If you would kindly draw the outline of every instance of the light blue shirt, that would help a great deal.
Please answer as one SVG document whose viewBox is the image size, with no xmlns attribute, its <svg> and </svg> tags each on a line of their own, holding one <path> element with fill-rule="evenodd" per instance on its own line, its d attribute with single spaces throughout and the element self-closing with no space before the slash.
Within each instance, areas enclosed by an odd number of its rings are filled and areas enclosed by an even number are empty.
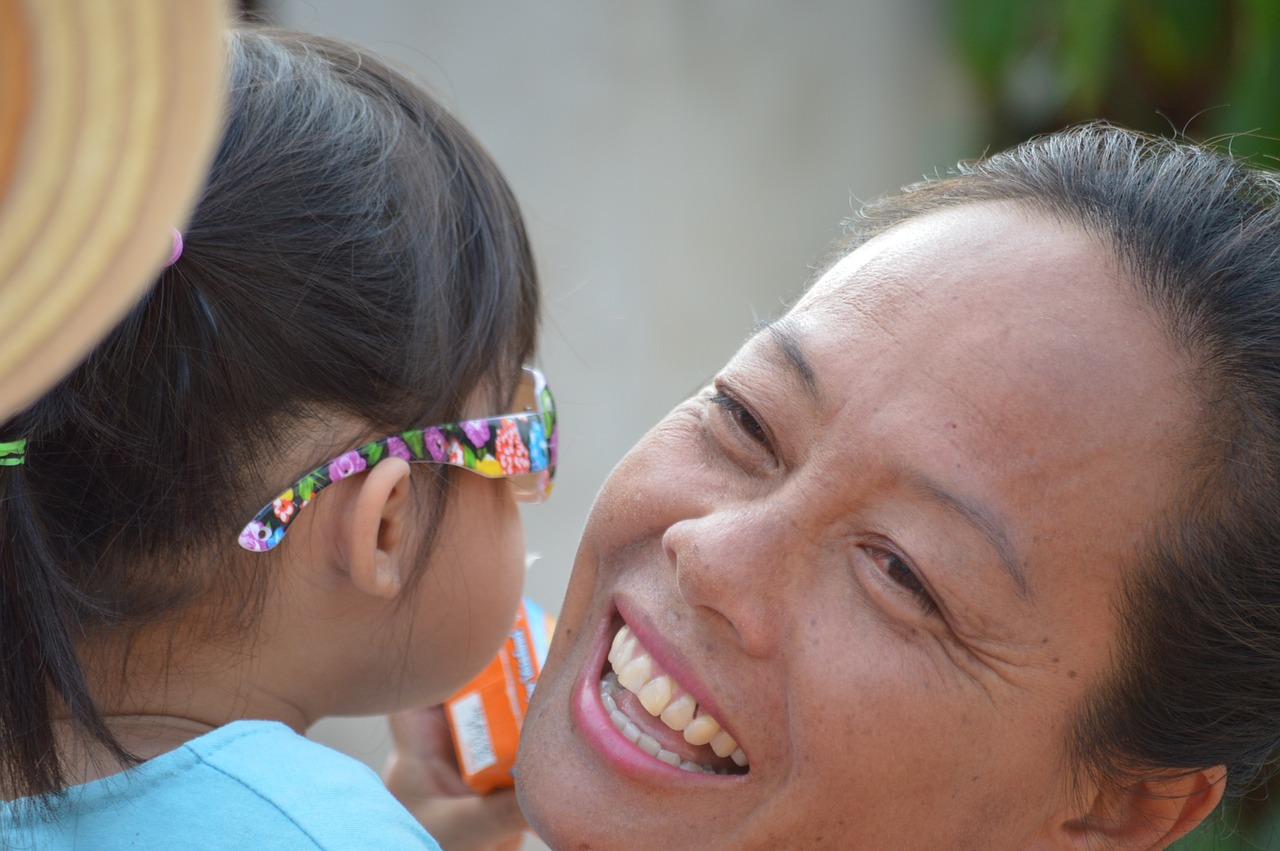
<svg viewBox="0 0 1280 851">
<path fill-rule="evenodd" d="M 22 802 L 0 803 L 0 848 L 111 851 L 126 849 L 319 849 L 330 851 L 401 849 L 440 851 L 439 846 L 409 812 L 394 799 L 377 775 L 364 764 L 295 733 L 282 723 L 263 721 L 236 721 L 125 772 L 68 789 L 65 796 L 56 800 L 51 817 L 21 818 L 28 810 Z"/>
</svg>

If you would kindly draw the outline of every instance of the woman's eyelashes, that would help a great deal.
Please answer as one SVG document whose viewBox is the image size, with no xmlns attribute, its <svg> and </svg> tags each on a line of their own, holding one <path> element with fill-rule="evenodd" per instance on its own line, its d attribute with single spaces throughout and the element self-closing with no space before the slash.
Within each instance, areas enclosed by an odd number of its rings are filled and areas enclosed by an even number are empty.
<svg viewBox="0 0 1280 851">
<path fill-rule="evenodd" d="M 906 560 L 891 551 L 877 547 L 866 547 L 867 551 L 880 567 L 886 577 L 910 594 L 926 615 L 935 615 L 941 610 L 915 571 Z"/>
<path fill-rule="evenodd" d="M 718 385 L 709 400 L 714 410 L 722 418 L 728 421 L 729 426 L 739 435 L 772 452 L 772 444 L 768 431 L 748 408 Z"/>
</svg>

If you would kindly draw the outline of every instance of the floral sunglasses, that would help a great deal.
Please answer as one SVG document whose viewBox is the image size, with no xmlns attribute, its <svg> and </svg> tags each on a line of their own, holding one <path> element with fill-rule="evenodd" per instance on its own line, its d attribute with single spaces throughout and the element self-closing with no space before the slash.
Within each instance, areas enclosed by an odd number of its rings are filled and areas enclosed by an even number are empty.
<svg viewBox="0 0 1280 851">
<path fill-rule="evenodd" d="M 558 451 L 558 426 L 553 398 L 540 371 L 526 366 L 516 394 L 517 413 L 415 429 L 373 441 L 349 451 L 315 468 L 261 509 L 239 534 L 239 545 L 254 552 L 268 551 L 278 545 L 298 511 L 328 484 L 372 467 L 385 457 L 400 457 L 407 461 L 435 463 L 459 467 L 491 479 L 508 478 L 519 502 L 541 502 L 549 496 L 556 468 Z"/>
</svg>

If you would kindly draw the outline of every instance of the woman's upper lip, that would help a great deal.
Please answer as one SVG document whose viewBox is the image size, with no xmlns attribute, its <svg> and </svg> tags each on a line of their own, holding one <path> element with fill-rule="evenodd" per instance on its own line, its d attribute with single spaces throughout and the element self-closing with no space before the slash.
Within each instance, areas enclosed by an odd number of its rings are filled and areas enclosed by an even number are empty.
<svg viewBox="0 0 1280 851">
<path fill-rule="evenodd" d="M 683 690 L 689 693 L 698 704 L 719 721 L 730 735 L 735 734 L 732 725 L 726 718 L 722 708 L 701 679 L 694 671 L 685 654 L 663 634 L 661 630 L 639 605 L 619 594 L 614 600 L 614 606 L 622 619 L 636 636 L 640 643 L 666 673 L 672 676 Z M 606 642 L 611 641 L 613 637 L 612 632 L 606 636 Z"/>
</svg>

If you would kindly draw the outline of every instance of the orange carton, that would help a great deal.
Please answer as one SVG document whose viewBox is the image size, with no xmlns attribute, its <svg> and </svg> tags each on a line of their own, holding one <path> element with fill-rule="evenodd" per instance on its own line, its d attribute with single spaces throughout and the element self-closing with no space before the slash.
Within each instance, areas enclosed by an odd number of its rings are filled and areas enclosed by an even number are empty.
<svg viewBox="0 0 1280 851">
<path fill-rule="evenodd" d="M 531 600 L 525 599 L 518 610 L 516 622 L 495 659 L 444 704 L 463 779 L 478 794 L 514 785 L 513 769 L 524 715 L 546 656 L 555 621 Z"/>
</svg>

